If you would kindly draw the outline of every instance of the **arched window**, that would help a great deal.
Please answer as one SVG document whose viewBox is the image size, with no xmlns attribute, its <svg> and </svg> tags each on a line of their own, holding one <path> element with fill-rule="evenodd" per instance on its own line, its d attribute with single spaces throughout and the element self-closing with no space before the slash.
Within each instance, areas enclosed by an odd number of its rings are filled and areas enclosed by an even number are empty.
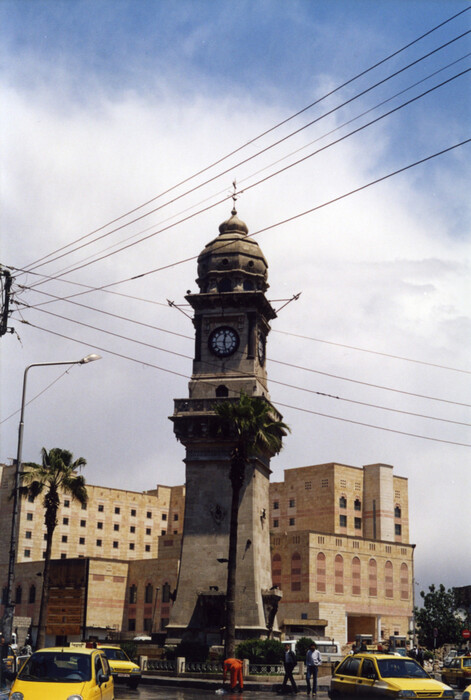
<svg viewBox="0 0 471 700">
<path fill-rule="evenodd" d="M 354 502 L 354 510 L 357 511 L 361 511 L 361 501 L 357 498 Z"/>
<path fill-rule="evenodd" d="M 228 390 L 227 386 L 220 384 L 216 389 L 216 397 L 228 397 Z"/>
<path fill-rule="evenodd" d="M 339 508 L 344 509 L 346 509 L 347 505 L 347 499 L 343 496 L 339 498 Z"/>
<path fill-rule="evenodd" d="M 301 591 L 301 557 L 299 553 L 295 552 L 291 558 L 291 591 Z"/>
<path fill-rule="evenodd" d="M 401 518 L 401 508 L 398 506 L 396 506 L 394 512 L 395 518 Z"/>
<path fill-rule="evenodd" d="M 343 593 L 344 589 L 343 578 L 344 580 L 344 568 L 343 557 L 338 553 L 335 558 L 334 565 L 334 573 L 335 593 Z"/>
<path fill-rule="evenodd" d="M 325 555 L 320 551 L 317 556 L 316 577 L 316 590 L 319 592 L 326 592 L 326 559 Z"/>
<path fill-rule="evenodd" d="M 36 588 L 34 584 L 33 583 L 30 587 L 29 592 L 29 597 L 28 601 L 30 604 L 35 603 L 36 597 Z"/>
<path fill-rule="evenodd" d="M 137 586 L 134 584 L 130 586 L 129 591 L 129 603 L 134 605 L 137 601 Z"/>
<path fill-rule="evenodd" d="M 393 598 L 394 594 L 393 575 L 393 566 L 392 562 L 388 561 L 385 564 L 385 570 L 384 574 L 385 578 L 385 598 Z"/>
<path fill-rule="evenodd" d="M 401 600 L 405 600 L 409 599 L 409 582 L 408 567 L 406 563 L 402 563 L 400 569 L 400 590 Z"/>
<path fill-rule="evenodd" d="M 19 584 L 16 589 L 15 604 L 21 604 L 22 600 L 22 588 Z"/>
<path fill-rule="evenodd" d="M 230 279 L 226 277 L 224 278 L 218 282 L 218 292 L 228 292 L 232 291 L 232 284 Z"/>
<path fill-rule="evenodd" d="M 373 559 L 369 559 L 369 596 L 377 596 L 377 562 Z"/>
<path fill-rule="evenodd" d="M 358 556 L 352 559 L 352 595 L 361 595 L 361 562 Z"/>
<path fill-rule="evenodd" d="M 272 577 L 273 585 L 281 588 L 282 559 L 280 554 L 275 554 L 272 559 Z"/>
<path fill-rule="evenodd" d="M 170 586 L 168 582 L 167 582 L 163 585 L 162 592 L 162 602 L 167 604 L 170 600 Z"/>
<path fill-rule="evenodd" d="M 146 584 L 145 593 L 145 603 L 152 603 L 153 597 L 153 587 L 151 583 Z"/>
</svg>

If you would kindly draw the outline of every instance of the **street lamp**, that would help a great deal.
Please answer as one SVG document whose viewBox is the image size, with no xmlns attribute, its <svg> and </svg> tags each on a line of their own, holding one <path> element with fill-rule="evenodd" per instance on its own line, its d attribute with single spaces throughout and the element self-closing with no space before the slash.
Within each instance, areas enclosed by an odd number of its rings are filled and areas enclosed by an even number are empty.
<svg viewBox="0 0 471 700">
<path fill-rule="evenodd" d="M 13 494 L 13 505 L 11 531 L 8 574 L 4 613 L 2 623 L 3 634 L 8 643 L 11 639 L 13 620 L 14 605 L 12 601 L 12 594 L 16 554 L 16 535 L 18 516 L 18 492 L 20 485 L 21 467 L 24 423 L 24 416 L 26 389 L 28 372 L 32 367 L 65 365 L 86 364 L 93 361 L 101 359 L 101 356 L 96 354 L 89 354 L 81 359 L 74 361 L 47 362 L 41 363 L 34 363 L 26 367 L 24 372 L 20 418 L 18 433 L 18 443 L 15 473 L 15 482 Z"/>
</svg>

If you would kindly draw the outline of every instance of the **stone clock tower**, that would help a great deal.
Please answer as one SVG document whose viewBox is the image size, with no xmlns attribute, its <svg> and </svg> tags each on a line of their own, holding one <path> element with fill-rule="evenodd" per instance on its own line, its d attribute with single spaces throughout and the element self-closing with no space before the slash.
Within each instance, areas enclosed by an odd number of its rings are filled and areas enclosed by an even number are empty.
<svg viewBox="0 0 471 700">
<path fill-rule="evenodd" d="M 180 570 L 175 602 L 167 629 L 167 643 L 184 639 L 200 640 L 209 644 L 221 644 L 223 635 L 231 499 L 230 458 L 233 440 L 218 433 L 214 410 L 215 403 L 222 400 L 238 400 L 242 390 L 250 396 L 264 396 L 269 403 L 265 357 L 269 323 L 277 315 L 264 295 L 267 289 L 267 263 L 256 241 L 248 237 L 248 227 L 238 217 L 234 207 L 231 217 L 219 227 L 219 235 L 206 246 L 198 258 L 198 293 L 185 296 L 194 311 L 195 343 L 193 370 L 189 388 L 189 399 L 176 399 L 173 420 L 175 436 L 186 447 L 186 504 Z M 278 597 L 272 589 L 269 531 L 269 454 L 250 459 L 241 493 L 239 513 L 236 594 L 236 639 L 264 637 L 273 626 Z M 282 418 L 272 406 L 273 416 Z"/>
</svg>

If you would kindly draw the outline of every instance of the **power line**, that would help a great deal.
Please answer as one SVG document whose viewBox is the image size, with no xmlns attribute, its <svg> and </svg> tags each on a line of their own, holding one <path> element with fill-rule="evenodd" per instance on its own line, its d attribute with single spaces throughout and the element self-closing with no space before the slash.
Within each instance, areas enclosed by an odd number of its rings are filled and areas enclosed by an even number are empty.
<svg viewBox="0 0 471 700">
<path fill-rule="evenodd" d="M 121 220 L 127 216 L 132 214 L 162 197 L 184 184 L 204 173 L 238 152 L 305 112 L 353 82 L 390 60 L 431 34 L 466 12 L 471 8 L 467 7 L 448 18 L 399 49 L 395 51 L 368 68 L 359 73 L 308 105 L 235 149 L 192 175 L 186 178 L 144 203 L 134 208 L 74 241 L 34 261 L 27 267 L 31 267 L 41 262 L 47 258 Z"/>
<path fill-rule="evenodd" d="M 352 420 L 318 412 L 303 408 L 277 402 L 271 402 L 276 406 L 282 406 L 332 419 L 351 423 L 365 427 L 376 429 L 412 437 L 465 447 L 471 447 L 471 444 L 452 441 L 416 434 Z M 94 349 L 146 366 L 188 379 L 187 375 L 155 365 L 155 364 L 140 360 L 93 344 Z M 90 347 L 90 345 L 84 342 L 57 332 L 46 329 L 26 321 L 25 323 L 32 327 L 62 338 Z"/>
</svg>

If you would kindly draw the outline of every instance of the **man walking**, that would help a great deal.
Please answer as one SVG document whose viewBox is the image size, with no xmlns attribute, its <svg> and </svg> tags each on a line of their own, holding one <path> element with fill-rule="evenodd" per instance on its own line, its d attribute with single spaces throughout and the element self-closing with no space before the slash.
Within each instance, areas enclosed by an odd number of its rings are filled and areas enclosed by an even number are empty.
<svg viewBox="0 0 471 700">
<path fill-rule="evenodd" d="M 297 659 L 295 653 L 291 649 L 290 644 L 286 644 L 285 647 L 284 659 L 283 660 L 285 672 L 282 685 L 280 691 L 281 694 L 285 692 L 287 688 L 287 683 L 289 679 L 291 684 L 293 693 L 297 694 L 297 688 L 296 683 L 293 676 L 293 671 L 297 663 Z"/>
<path fill-rule="evenodd" d="M 318 668 L 321 664 L 322 661 L 320 653 L 317 649 L 316 643 L 312 642 L 306 655 L 306 673 L 307 691 L 307 695 L 310 695 L 311 691 L 311 677 L 312 679 L 312 694 L 317 695 L 317 682 Z"/>
</svg>

